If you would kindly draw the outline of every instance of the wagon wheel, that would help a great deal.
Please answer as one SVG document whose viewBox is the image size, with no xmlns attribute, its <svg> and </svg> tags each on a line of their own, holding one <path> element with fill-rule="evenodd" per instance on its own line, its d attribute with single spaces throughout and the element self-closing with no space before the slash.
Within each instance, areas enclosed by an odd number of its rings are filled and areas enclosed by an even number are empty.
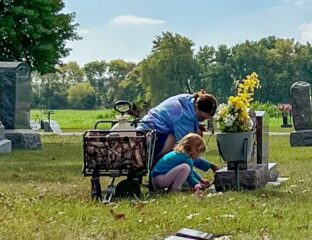
<svg viewBox="0 0 312 240">
<path fill-rule="evenodd" d="M 135 197 L 133 196 L 139 197 L 141 196 L 141 192 L 140 185 L 136 182 L 135 181 L 126 179 L 127 180 L 123 180 L 117 184 L 115 191 L 115 196 L 120 198 L 131 197 Z"/>
<path fill-rule="evenodd" d="M 98 177 L 96 178 L 92 178 L 91 181 L 91 199 L 94 200 L 99 200 L 99 202 L 102 198 L 102 192 L 100 182 Z"/>
</svg>

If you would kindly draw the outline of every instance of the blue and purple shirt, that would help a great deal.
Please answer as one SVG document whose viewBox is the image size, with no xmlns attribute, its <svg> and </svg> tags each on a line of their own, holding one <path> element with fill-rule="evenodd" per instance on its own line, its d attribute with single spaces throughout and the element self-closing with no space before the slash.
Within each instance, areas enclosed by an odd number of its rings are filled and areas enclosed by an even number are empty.
<svg viewBox="0 0 312 240">
<path fill-rule="evenodd" d="M 194 102 L 194 98 L 192 94 L 180 94 L 168 98 L 155 107 L 149 110 L 142 120 L 148 122 L 152 122 L 157 132 L 167 134 L 173 134 L 178 142 L 182 137 L 183 137 L 189 133 L 196 133 L 199 127 L 199 122 L 195 110 Z M 150 129 L 146 124 L 142 124 L 143 129 Z"/>
</svg>

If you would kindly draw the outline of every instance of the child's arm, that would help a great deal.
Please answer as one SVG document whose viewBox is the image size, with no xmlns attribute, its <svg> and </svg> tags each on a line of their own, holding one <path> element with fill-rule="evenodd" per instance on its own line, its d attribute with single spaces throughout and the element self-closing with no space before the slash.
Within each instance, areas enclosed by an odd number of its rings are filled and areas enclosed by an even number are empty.
<svg viewBox="0 0 312 240">
<path fill-rule="evenodd" d="M 196 179 L 206 188 L 208 188 L 210 184 L 209 181 L 208 181 L 201 176 L 200 174 L 193 170 L 193 174 Z"/>
</svg>

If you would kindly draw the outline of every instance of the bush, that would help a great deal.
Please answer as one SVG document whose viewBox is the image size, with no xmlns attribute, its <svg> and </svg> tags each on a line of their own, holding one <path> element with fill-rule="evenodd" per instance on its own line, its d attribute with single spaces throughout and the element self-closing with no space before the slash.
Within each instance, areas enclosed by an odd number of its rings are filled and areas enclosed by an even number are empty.
<svg viewBox="0 0 312 240">
<path fill-rule="evenodd" d="M 94 109 L 96 106 L 96 102 L 95 89 L 89 84 L 91 83 L 87 83 L 83 82 L 85 83 L 79 83 L 70 87 L 68 91 L 68 100 L 70 107 L 77 109 Z"/>
<path fill-rule="evenodd" d="M 264 111 L 268 114 L 270 118 L 277 118 L 279 115 L 279 111 L 276 105 L 268 102 L 267 103 L 263 103 L 256 101 L 253 104 L 252 102 L 251 109 L 253 109 L 255 111 Z"/>
</svg>

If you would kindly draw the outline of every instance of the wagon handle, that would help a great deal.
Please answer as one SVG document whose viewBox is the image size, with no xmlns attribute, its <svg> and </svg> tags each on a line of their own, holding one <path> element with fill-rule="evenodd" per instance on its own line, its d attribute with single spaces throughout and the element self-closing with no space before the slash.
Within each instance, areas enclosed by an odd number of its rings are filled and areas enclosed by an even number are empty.
<svg viewBox="0 0 312 240">
<path fill-rule="evenodd" d="M 131 103 L 125 100 L 119 100 L 121 101 L 116 101 L 116 103 L 114 105 L 114 110 L 122 114 L 122 115 L 130 111 L 132 106 L 131 107 Z"/>
</svg>

